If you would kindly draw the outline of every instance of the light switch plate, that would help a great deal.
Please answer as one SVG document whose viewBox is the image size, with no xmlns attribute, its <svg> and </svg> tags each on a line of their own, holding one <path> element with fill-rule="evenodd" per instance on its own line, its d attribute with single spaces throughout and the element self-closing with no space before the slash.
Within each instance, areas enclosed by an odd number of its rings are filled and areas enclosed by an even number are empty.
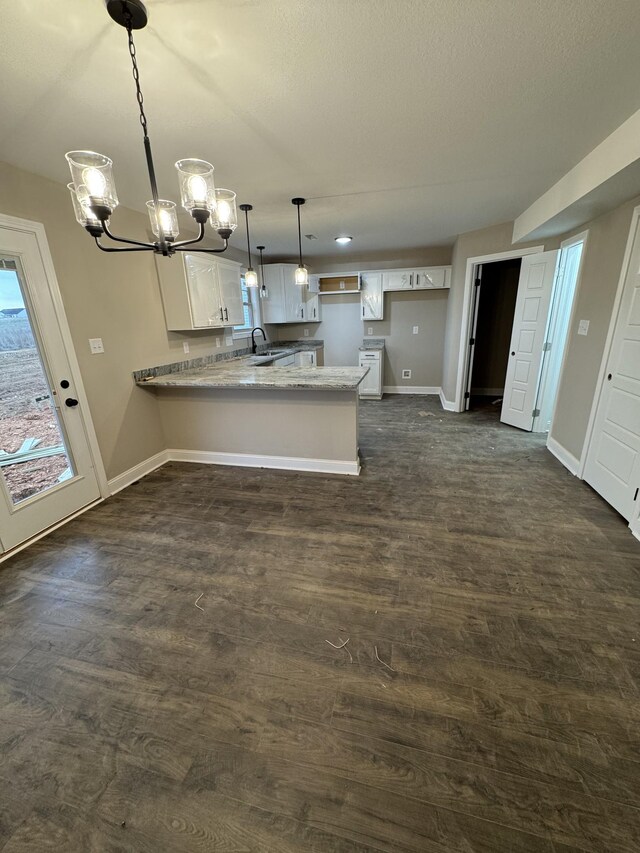
<svg viewBox="0 0 640 853">
<path fill-rule="evenodd" d="M 419 334 L 419 327 L 417 326 L 413 326 L 413 328 L 412 333 L 415 335 Z"/>
<path fill-rule="evenodd" d="M 405 379 L 410 379 L 411 377 L 411 373 L 412 373 L 411 369 L 403 369 L 402 372 L 402 378 Z"/>
<path fill-rule="evenodd" d="M 93 338 L 89 339 L 90 351 L 93 354 L 97 354 L 104 353 L 104 349 L 103 342 L 101 338 Z"/>
<path fill-rule="evenodd" d="M 373 327 L 368 327 L 367 330 L 367 335 L 372 336 L 373 334 Z"/>
<path fill-rule="evenodd" d="M 303 332 L 305 338 L 309 336 L 309 329 L 307 328 L 305 328 Z"/>
<path fill-rule="evenodd" d="M 189 344 L 187 341 L 183 341 L 183 352 L 186 354 L 188 354 L 190 350 Z"/>
<path fill-rule="evenodd" d="M 590 321 L 588 320 L 580 320 L 578 327 L 578 334 L 586 336 L 588 332 Z"/>
</svg>

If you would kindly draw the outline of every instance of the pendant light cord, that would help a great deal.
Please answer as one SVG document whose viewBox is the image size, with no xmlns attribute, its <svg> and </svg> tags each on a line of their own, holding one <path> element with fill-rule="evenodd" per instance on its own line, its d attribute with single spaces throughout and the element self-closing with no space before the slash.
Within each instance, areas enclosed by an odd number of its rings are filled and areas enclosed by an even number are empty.
<svg viewBox="0 0 640 853">
<path fill-rule="evenodd" d="M 300 209 L 300 205 L 297 205 L 298 232 L 299 240 L 299 266 L 302 267 L 303 265 L 302 259 L 301 238 L 301 226 Z"/>
<path fill-rule="evenodd" d="M 248 209 L 245 209 L 246 228 L 247 244 L 247 249 L 249 266 L 248 267 L 250 270 L 252 267 L 251 257 L 250 242 L 249 226 L 248 215 Z"/>
</svg>

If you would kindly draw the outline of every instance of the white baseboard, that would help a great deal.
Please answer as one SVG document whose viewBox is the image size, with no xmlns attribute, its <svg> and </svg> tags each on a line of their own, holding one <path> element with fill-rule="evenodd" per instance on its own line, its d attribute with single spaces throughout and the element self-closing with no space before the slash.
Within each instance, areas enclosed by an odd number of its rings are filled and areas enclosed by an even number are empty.
<svg viewBox="0 0 640 853">
<path fill-rule="evenodd" d="M 392 394 L 421 395 L 438 395 L 440 391 L 440 388 L 436 386 L 383 386 L 383 393 Z"/>
<path fill-rule="evenodd" d="M 580 461 L 549 435 L 547 442 L 547 448 L 574 476 L 578 475 L 580 465 Z"/>
<path fill-rule="evenodd" d="M 456 411 L 455 406 L 455 402 L 448 401 L 444 395 L 442 388 L 440 388 L 438 394 L 439 392 L 439 397 L 442 408 L 447 411 Z"/>
<path fill-rule="evenodd" d="M 167 462 L 170 458 L 167 451 L 164 450 L 147 459 L 108 481 L 109 494 L 113 495 L 140 479 Z"/>
<path fill-rule="evenodd" d="M 504 393 L 504 388 L 471 388 L 471 395 L 502 397 Z"/>
<path fill-rule="evenodd" d="M 167 451 L 168 460 L 194 463 L 263 468 L 352 475 L 357 476 L 360 471 L 360 461 L 347 461 L 265 455 L 171 449 Z"/>
</svg>

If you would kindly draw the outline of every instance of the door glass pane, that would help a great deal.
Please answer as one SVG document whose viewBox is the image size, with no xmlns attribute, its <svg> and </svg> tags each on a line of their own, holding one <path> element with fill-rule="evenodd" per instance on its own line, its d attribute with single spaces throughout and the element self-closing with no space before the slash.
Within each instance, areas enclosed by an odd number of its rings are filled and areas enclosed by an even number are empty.
<svg viewBox="0 0 640 853">
<path fill-rule="evenodd" d="M 0 258 L 0 470 L 7 491 L 14 505 L 73 476 L 73 470 L 52 398 L 30 317 L 28 304 L 25 298 L 16 261 L 9 258 Z"/>
</svg>

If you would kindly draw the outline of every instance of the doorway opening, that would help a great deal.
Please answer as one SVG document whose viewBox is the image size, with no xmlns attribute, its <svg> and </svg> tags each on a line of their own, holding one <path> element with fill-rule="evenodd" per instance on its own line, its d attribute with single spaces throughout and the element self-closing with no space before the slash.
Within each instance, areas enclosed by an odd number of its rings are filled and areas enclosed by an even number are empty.
<svg viewBox="0 0 640 853">
<path fill-rule="evenodd" d="M 465 409 L 470 410 L 481 408 L 500 414 L 500 407 L 496 404 L 502 400 L 504 390 L 522 259 L 512 258 L 478 265 L 474 285 L 472 334 L 470 339 L 469 354 L 468 384 L 465 396 Z"/>
<path fill-rule="evenodd" d="M 568 338 L 574 312 L 575 297 L 579 280 L 587 233 L 583 232 L 561 244 L 545 339 L 542 365 L 535 409 L 536 413 L 532 431 L 546 433 L 550 431 L 558 393 Z"/>
</svg>

